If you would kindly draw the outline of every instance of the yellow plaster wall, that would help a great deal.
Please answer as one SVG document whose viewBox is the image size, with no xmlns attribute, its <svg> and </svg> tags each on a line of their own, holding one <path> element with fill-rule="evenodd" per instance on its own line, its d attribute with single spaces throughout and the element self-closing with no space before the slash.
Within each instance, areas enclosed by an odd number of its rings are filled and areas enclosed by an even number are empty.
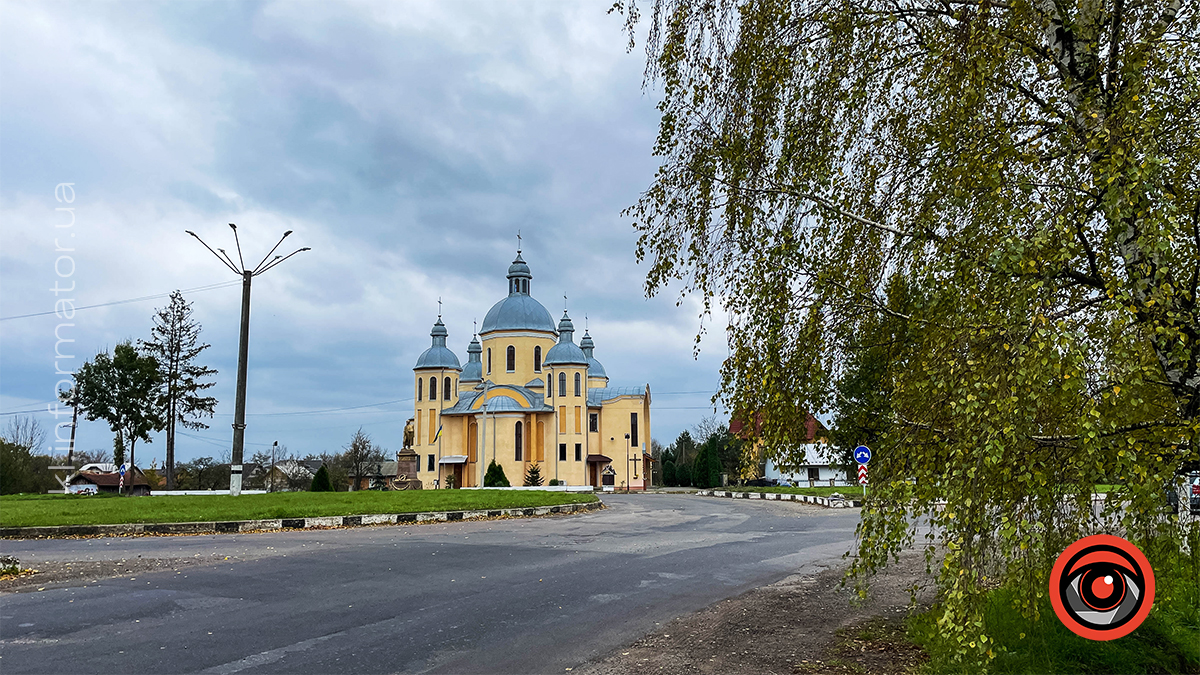
<svg viewBox="0 0 1200 675">
<path fill-rule="evenodd" d="M 547 368 L 538 373 L 533 367 L 535 346 L 541 346 L 543 361 L 545 355 L 557 342 L 552 334 L 537 337 L 512 335 L 501 332 L 494 332 L 481 336 L 483 371 L 483 377 L 497 384 L 508 384 L 522 386 L 536 378 L 545 378 Z M 510 373 L 506 371 L 506 349 L 511 345 L 515 350 L 515 371 Z M 492 349 L 492 370 L 488 371 L 488 349 Z"/>
</svg>

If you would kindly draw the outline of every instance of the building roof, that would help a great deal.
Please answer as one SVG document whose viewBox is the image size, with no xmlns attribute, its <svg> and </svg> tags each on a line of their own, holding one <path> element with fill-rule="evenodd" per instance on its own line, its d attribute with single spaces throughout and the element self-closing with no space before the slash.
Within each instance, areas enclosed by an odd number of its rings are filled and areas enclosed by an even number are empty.
<svg viewBox="0 0 1200 675">
<path fill-rule="evenodd" d="M 587 365 L 587 358 L 581 348 L 573 342 L 573 324 L 564 309 L 564 314 L 558 325 L 559 339 L 558 343 L 547 352 L 543 361 L 543 365 Z"/>
<path fill-rule="evenodd" d="M 545 404 L 543 395 L 527 388 L 513 385 L 496 385 L 491 388 L 491 394 L 488 400 L 486 412 L 492 413 L 507 412 L 553 412 L 553 409 Z M 454 406 L 441 411 L 441 415 L 478 414 L 484 410 L 473 406 L 483 391 L 472 390 L 460 393 L 459 399 Z"/>
<path fill-rule="evenodd" d="M 420 355 L 413 370 L 433 368 L 460 370 L 460 363 L 457 357 L 450 349 L 446 347 L 447 331 L 439 316 L 431 331 L 432 345 Z"/>
<path fill-rule="evenodd" d="M 588 406 L 598 407 L 605 401 L 612 400 L 624 396 L 644 396 L 646 392 L 646 386 L 636 386 L 632 387 L 615 387 L 593 388 L 588 389 Z"/>
<path fill-rule="evenodd" d="M 507 276 L 509 280 L 509 295 L 495 304 L 485 316 L 480 334 L 484 335 L 493 331 L 528 330 L 555 333 L 554 324 L 550 313 L 526 290 L 532 276 L 528 266 L 523 260 L 519 253 L 510 268 Z M 513 284 L 514 279 L 524 280 L 522 284 Z"/>
<path fill-rule="evenodd" d="M 80 471 L 70 479 L 69 483 L 73 484 L 88 483 L 103 487 L 118 487 L 121 483 L 121 475 L 117 472 L 103 472 Z M 150 486 L 148 482 L 140 470 L 135 471 L 127 471 L 123 484 L 125 488 L 140 485 Z"/>
<path fill-rule="evenodd" d="M 589 377 L 603 377 L 607 379 L 606 373 L 599 361 L 594 358 L 594 342 L 586 329 L 585 334 L 580 343 L 580 347 L 584 354 L 587 360 Z"/>
<path fill-rule="evenodd" d="M 476 382 L 482 380 L 482 368 L 481 357 L 482 349 L 477 336 L 473 336 L 472 342 L 468 345 L 468 362 L 463 368 L 459 380 L 461 382 Z"/>
</svg>

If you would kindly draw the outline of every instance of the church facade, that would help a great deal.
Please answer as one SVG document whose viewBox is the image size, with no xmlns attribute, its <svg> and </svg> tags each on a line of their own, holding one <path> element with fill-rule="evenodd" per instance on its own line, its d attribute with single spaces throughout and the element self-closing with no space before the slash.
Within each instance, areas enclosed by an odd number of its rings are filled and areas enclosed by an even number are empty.
<svg viewBox="0 0 1200 675">
<path fill-rule="evenodd" d="M 494 458 L 512 485 L 521 486 L 530 467 L 536 464 L 545 483 L 555 478 L 562 484 L 643 490 L 650 482 L 652 460 L 649 454 L 651 397 L 649 385 L 613 388 L 603 367 L 594 356 L 595 343 L 587 331 L 576 345 L 573 324 L 566 311 L 556 325 L 547 309 L 531 295 L 532 274 L 519 251 L 507 273 L 507 295 L 492 307 L 467 349 L 468 359 L 464 366 L 447 346 L 448 332 L 439 316 L 431 331 L 432 343 L 414 366 L 415 407 L 412 448 L 421 459 L 418 475 L 425 487 L 481 487 L 487 466 Z"/>
</svg>

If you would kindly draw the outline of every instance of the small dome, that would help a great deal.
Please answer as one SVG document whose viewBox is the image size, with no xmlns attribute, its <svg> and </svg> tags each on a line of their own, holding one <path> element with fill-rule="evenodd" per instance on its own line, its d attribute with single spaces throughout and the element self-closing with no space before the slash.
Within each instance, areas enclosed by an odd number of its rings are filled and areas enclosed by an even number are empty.
<svg viewBox="0 0 1200 675">
<path fill-rule="evenodd" d="M 446 345 L 448 333 L 439 315 L 439 317 L 431 332 L 432 345 L 420 355 L 413 370 L 433 368 L 460 370 L 460 363 L 457 357 Z"/>
<path fill-rule="evenodd" d="M 593 357 L 594 346 L 594 342 L 585 329 L 585 334 L 581 341 L 580 346 L 587 360 L 588 366 L 588 377 L 603 377 L 607 379 L 606 373 L 602 365 Z"/>
<path fill-rule="evenodd" d="M 564 314 L 558 325 L 559 337 L 559 342 L 546 353 L 543 365 L 557 365 L 564 364 L 587 365 L 587 358 L 581 349 L 573 341 L 573 325 L 565 310 Z"/>
<path fill-rule="evenodd" d="M 511 279 L 515 277 L 532 278 L 532 275 L 529 267 L 521 257 L 520 252 L 518 252 L 517 256 L 509 268 L 507 277 Z"/>
<path fill-rule="evenodd" d="M 459 379 L 460 382 L 474 382 L 482 380 L 482 368 L 481 357 L 482 349 L 477 335 L 468 346 L 468 362 L 463 368 L 462 373 Z"/>
</svg>

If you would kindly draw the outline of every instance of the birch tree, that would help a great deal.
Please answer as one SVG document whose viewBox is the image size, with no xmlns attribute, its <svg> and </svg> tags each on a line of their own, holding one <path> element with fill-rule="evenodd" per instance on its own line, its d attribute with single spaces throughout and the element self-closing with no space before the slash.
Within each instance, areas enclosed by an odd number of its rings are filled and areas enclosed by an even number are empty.
<svg viewBox="0 0 1200 675">
<path fill-rule="evenodd" d="M 661 87 L 661 125 L 653 150 L 663 163 L 650 186 L 627 212 L 639 233 L 638 258 L 648 263 L 647 293 L 679 288 L 730 316 L 720 398 L 738 415 L 762 413 L 761 437 L 769 452 L 785 456 L 798 442 L 808 410 L 838 410 L 837 390 L 855 334 L 886 319 L 902 322 L 906 341 L 887 367 L 889 423 L 871 465 L 875 497 L 864 510 L 854 570 L 868 574 L 913 540 L 911 513 L 925 516 L 935 532 L 928 548 L 946 553 L 939 566 L 943 627 L 969 657 L 987 658 L 990 643 L 977 627 L 979 596 L 995 574 L 1018 586 L 1025 611 L 1033 612 L 1054 558 L 1075 537 L 1098 530 L 1122 533 L 1142 543 L 1154 563 L 1156 547 L 1178 547 L 1185 530 L 1163 507 L 1163 485 L 1198 458 L 1200 324 L 1196 304 L 1200 259 L 1200 35 L 1196 7 L 1176 0 L 793 0 L 655 0 L 645 18 L 633 4 L 618 3 L 632 35 L 647 28 L 647 84 Z M 1100 519 L 1090 517 L 1089 502 L 1096 483 L 1117 484 Z M 901 275 L 910 295 L 903 310 L 891 306 L 886 288 Z"/>
</svg>

